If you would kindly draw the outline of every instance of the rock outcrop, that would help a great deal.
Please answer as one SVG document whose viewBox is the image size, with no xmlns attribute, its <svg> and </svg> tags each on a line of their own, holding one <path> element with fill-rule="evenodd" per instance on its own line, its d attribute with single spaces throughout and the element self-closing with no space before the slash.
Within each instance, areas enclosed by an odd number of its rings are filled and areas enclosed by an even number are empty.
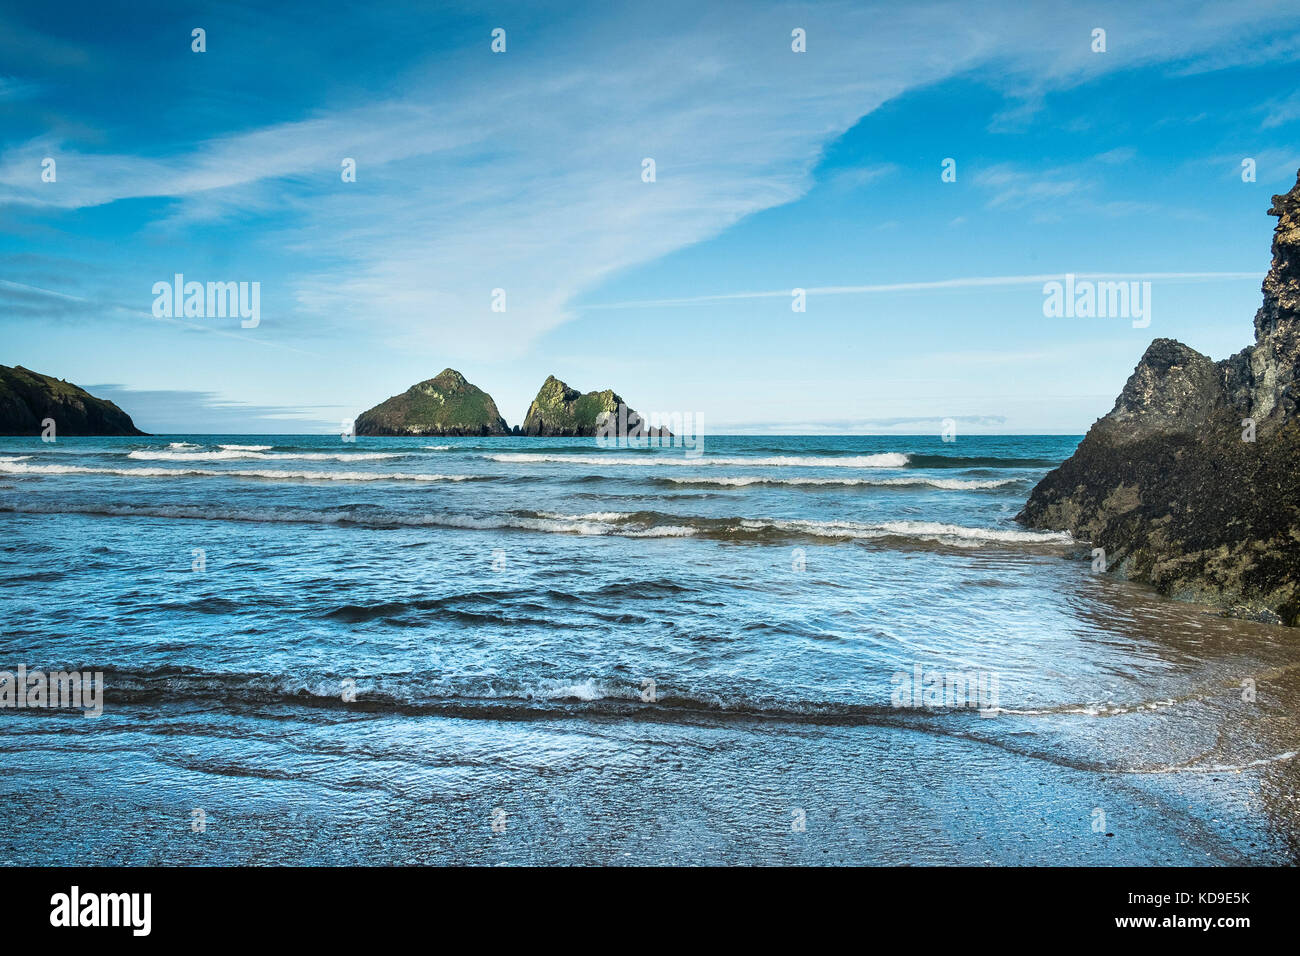
<svg viewBox="0 0 1300 956">
<path fill-rule="evenodd" d="M 644 427 L 637 412 L 627 408 L 624 400 L 610 389 L 581 393 L 553 376 L 548 376 L 530 406 L 519 433 L 530 436 L 555 437 L 595 437 L 601 432 L 602 426 L 634 430 L 641 428 L 640 433 L 648 437 L 672 437 L 668 429 Z M 626 409 L 626 413 L 620 414 L 620 406 Z"/>
<path fill-rule="evenodd" d="M 56 438 L 62 436 L 137 436 L 146 434 L 136 428 L 131 418 L 111 401 L 96 398 L 77 385 L 20 367 L 0 366 L 0 434 L 12 436 L 39 436 L 44 432 L 43 420 L 53 419 Z"/>
<path fill-rule="evenodd" d="M 1151 584 L 1170 596 L 1221 604 L 1231 613 L 1293 625 L 1300 624 L 1300 347 L 1300 178 L 1288 194 L 1275 196 L 1269 213 L 1277 217 L 1271 267 L 1263 285 L 1263 303 L 1254 320 L 1256 344 L 1218 363 L 1174 340 L 1158 338 L 1149 346 L 1110 412 L 1093 425 L 1073 456 L 1036 485 L 1017 520 L 1036 528 L 1064 529 L 1104 550 L 1109 571 Z"/>
<path fill-rule="evenodd" d="M 510 434 L 509 430 L 490 395 L 468 382 L 458 371 L 448 368 L 433 378 L 414 385 L 405 392 L 392 397 L 358 416 L 353 424 L 357 435 L 392 436 L 494 436 Z"/>
</svg>

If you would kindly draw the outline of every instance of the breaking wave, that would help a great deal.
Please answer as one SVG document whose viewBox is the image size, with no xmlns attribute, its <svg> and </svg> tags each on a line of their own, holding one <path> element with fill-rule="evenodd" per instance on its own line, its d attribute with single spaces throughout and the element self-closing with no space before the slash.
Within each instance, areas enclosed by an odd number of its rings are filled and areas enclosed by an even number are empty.
<svg viewBox="0 0 1300 956">
<path fill-rule="evenodd" d="M 105 475 L 147 478 L 220 477 L 252 478 L 285 481 L 406 481 L 429 482 L 478 480 L 492 480 L 492 476 L 466 474 L 454 475 L 397 472 L 323 471 L 269 469 L 224 469 L 143 467 L 133 468 L 110 468 L 86 466 L 39 464 L 28 465 L 16 460 L 0 460 L 0 473 L 15 475 Z"/>
<path fill-rule="evenodd" d="M 707 487 L 743 487 L 753 485 L 851 487 L 928 487 L 946 490 L 985 490 L 1023 483 L 1023 479 L 1015 478 L 989 480 L 906 477 L 870 479 L 836 478 L 774 478 L 759 476 L 738 476 L 711 478 L 683 477 L 671 477 L 650 479 L 653 483 Z"/>
<path fill-rule="evenodd" d="M 561 455 L 541 453 L 505 453 L 485 455 L 490 460 L 506 463 L 564 463 L 594 465 L 632 466 L 738 466 L 880 468 L 901 468 L 907 466 L 910 456 L 902 453 L 884 453 L 860 456 L 832 457 L 791 456 L 708 458 L 666 457 L 653 455 L 633 456 L 589 455 Z"/>
<path fill-rule="evenodd" d="M 588 677 L 523 680 L 450 679 L 429 672 L 357 681 L 355 700 L 343 701 L 341 674 L 212 673 L 185 667 L 166 667 L 138 673 L 105 668 L 104 683 L 111 691 L 111 706 L 156 706 L 160 704 L 258 710 L 270 705 L 503 719 L 535 719 L 579 713 L 636 716 L 670 722 L 710 717 L 721 719 L 820 721 L 843 723 L 903 722 L 916 716 L 884 704 L 770 699 L 720 693 L 708 688 L 659 689 L 654 702 L 643 700 L 641 683 Z M 937 710 L 924 715 L 930 719 L 948 714 L 964 721 L 973 715 L 966 710 Z"/>
<path fill-rule="evenodd" d="M 1074 539 L 1066 532 L 1045 532 L 1003 528 L 972 527 L 928 521 L 902 520 L 873 523 L 787 519 L 716 518 L 665 514 L 657 512 L 619 512 L 607 511 L 573 514 L 552 512 L 512 511 L 498 514 L 432 513 L 403 513 L 374 508 L 295 509 L 169 505 L 114 505 L 61 507 L 57 505 L 17 503 L 0 507 L 0 511 L 23 513 L 80 513 L 103 516 L 262 522 L 334 524 L 381 528 L 412 527 L 437 527 L 478 531 L 514 530 L 587 536 L 615 536 L 635 538 L 697 537 L 739 543 L 763 543 L 804 538 L 829 540 L 938 545 L 965 548 L 989 546 L 1033 547 L 1073 545 Z M 457 480 L 451 476 L 439 476 L 446 480 Z"/>
<path fill-rule="evenodd" d="M 920 468 L 1054 468 L 1062 462 L 1056 459 L 978 456 L 968 457 L 956 456 L 910 454 L 909 467 Z"/>
<path fill-rule="evenodd" d="M 138 450 L 129 452 L 126 457 L 137 460 L 166 461 L 215 461 L 249 459 L 260 460 L 292 460 L 348 462 L 378 460 L 405 457 L 400 453 L 268 453 L 264 450 L 270 446 L 220 446 L 223 450 L 198 452 L 178 451 L 150 451 Z"/>
</svg>

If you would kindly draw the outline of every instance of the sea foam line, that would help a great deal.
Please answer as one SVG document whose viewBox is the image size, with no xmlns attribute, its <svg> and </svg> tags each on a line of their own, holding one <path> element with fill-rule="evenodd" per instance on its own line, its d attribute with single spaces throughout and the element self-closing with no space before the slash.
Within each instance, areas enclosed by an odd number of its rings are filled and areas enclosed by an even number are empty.
<svg viewBox="0 0 1300 956">
<path fill-rule="evenodd" d="M 769 532 L 843 540 L 871 540 L 900 539 L 974 548 L 988 544 L 1029 545 L 1064 545 L 1074 541 L 1068 533 L 971 527 L 923 521 L 889 521 L 873 524 L 833 521 L 694 517 L 654 513 L 598 512 L 571 514 L 548 512 L 514 512 L 494 515 L 444 514 L 417 514 L 379 511 L 230 508 L 206 506 L 134 506 L 106 505 L 71 506 L 17 503 L 2 510 L 20 513 L 80 513 L 109 516 L 179 518 L 260 522 L 349 524 L 373 527 L 440 527 L 468 530 L 521 530 L 589 536 L 612 535 L 639 538 L 658 538 L 704 536 L 730 541 L 762 540 Z"/>
<path fill-rule="evenodd" d="M 138 450 L 129 452 L 126 457 L 137 460 L 164 461 L 179 461 L 266 460 L 290 460 L 335 461 L 341 462 L 378 460 L 403 457 L 401 453 L 266 453 L 263 449 L 270 446 L 219 446 L 224 450 L 198 452 L 176 451 L 156 451 Z"/>
<path fill-rule="evenodd" d="M 909 455 L 900 453 L 883 453 L 871 455 L 835 458 L 829 457 L 783 456 L 756 458 L 707 458 L 664 457 L 651 455 L 632 457 L 566 455 L 535 453 L 485 454 L 490 460 L 506 463 L 566 463 L 592 465 L 633 466 L 739 466 L 877 468 L 902 468 L 908 464 Z"/>
<path fill-rule="evenodd" d="M 225 450 L 242 451 L 269 451 L 273 446 L 265 445 L 218 444 L 218 448 Z M 198 444 L 185 442 L 171 442 L 168 447 L 173 450 L 177 451 L 202 448 L 203 446 Z"/>
<path fill-rule="evenodd" d="M 668 477 L 663 480 L 678 484 L 717 487 L 743 487 L 753 485 L 796 486 L 814 486 L 927 487 L 948 490 L 974 490 L 991 489 L 1019 483 L 1023 480 L 1018 478 L 979 480 L 909 477 L 870 479 L 838 478 L 772 478 L 760 476 L 736 476 L 712 478 L 686 477 Z"/>
<path fill-rule="evenodd" d="M 109 475 L 125 477 L 160 478 L 193 477 L 238 477 L 277 480 L 366 481 L 392 480 L 433 482 L 447 481 L 481 480 L 490 477 L 478 475 L 454 475 L 390 472 L 386 473 L 354 471 L 297 471 L 273 469 L 228 469 L 178 468 L 174 469 L 151 467 L 127 468 L 102 468 L 86 466 L 29 464 L 18 461 L 0 460 L 0 473 L 15 475 Z"/>
<path fill-rule="evenodd" d="M 768 528 L 825 537 L 869 539 L 895 537 L 962 545 L 976 546 L 987 543 L 1050 544 L 1070 544 L 1074 540 L 1068 532 L 1044 532 L 1020 530 L 971 527 L 937 522 L 910 520 L 887 521 L 872 524 L 844 521 L 819 521 L 794 519 L 768 520 L 741 519 L 741 527 L 752 530 Z"/>
</svg>

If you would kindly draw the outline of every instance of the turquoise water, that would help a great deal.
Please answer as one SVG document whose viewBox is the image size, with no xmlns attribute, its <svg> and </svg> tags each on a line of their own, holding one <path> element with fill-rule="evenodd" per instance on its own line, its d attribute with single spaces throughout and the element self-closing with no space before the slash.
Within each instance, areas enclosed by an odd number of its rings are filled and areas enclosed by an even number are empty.
<svg viewBox="0 0 1300 956">
<path fill-rule="evenodd" d="M 0 710 L 0 858 L 7 862 L 1158 863 L 1280 862 L 1295 859 L 1296 643 L 1289 630 L 1222 618 L 1091 570 L 1088 543 L 1018 527 L 1012 519 L 1035 482 L 1078 444 L 1070 437 L 706 437 L 702 459 L 677 449 L 608 449 L 584 439 L 402 439 L 295 436 L 165 436 L 115 439 L 0 440 L 0 669 L 102 671 L 106 687 L 102 717 L 57 710 Z M 917 671 L 980 688 L 926 705 L 898 695 Z M 1259 696 L 1241 700 L 1247 677 Z"/>
</svg>

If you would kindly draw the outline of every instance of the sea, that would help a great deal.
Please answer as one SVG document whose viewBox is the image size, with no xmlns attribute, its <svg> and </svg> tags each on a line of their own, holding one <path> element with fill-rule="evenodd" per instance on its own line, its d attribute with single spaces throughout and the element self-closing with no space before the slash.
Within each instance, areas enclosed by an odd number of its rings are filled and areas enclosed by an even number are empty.
<svg viewBox="0 0 1300 956">
<path fill-rule="evenodd" d="M 0 702 L 0 861 L 7 864 L 954 865 L 1278 864 L 1296 862 L 1299 848 L 1300 644 L 1293 629 L 1226 617 L 1101 571 L 1090 543 L 1014 523 L 1034 483 L 1073 452 L 1079 436 L 706 436 L 700 449 L 611 447 L 594 439 L 168 435 L 125 438 L 0 438 L 0 682 L 11 676 Z M 85 699 L 37 700 L 17 679 L 79 673 Z"/>
</svg>

